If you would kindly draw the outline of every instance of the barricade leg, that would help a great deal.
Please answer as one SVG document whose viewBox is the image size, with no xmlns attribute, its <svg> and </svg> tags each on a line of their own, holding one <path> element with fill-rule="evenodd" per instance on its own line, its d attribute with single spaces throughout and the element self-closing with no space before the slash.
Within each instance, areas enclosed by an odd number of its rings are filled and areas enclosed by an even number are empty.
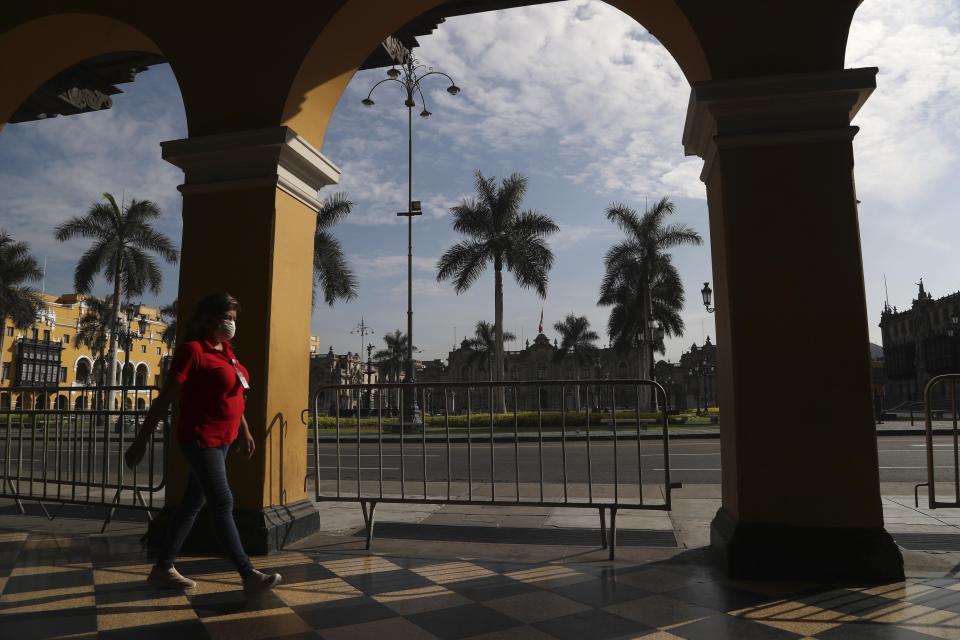
<svg viewBox="0 0 960 640">
<path fill-rule="evenodd" d="M 600 528 L 601 544 L 603 549 L 606 549 L 608 544 L 607 537 L 606 519 L 605 510 L 602 506 L 599 510 L 600 524 Z"/>
</svg>

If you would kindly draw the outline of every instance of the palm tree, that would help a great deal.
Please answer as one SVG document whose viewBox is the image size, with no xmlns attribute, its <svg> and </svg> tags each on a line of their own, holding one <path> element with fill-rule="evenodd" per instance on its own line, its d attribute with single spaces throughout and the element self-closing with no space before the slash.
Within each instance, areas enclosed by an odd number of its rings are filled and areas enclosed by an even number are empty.
<svg viewBox="0 0 960 640">
<path fill-rule="evenodd" d="M 468 237 L 447 250 L 438 261 L 437 281 L 453 280 L 457 294 L 464 292 L 480 277 L 489 262 L 493 263 L 495 310 L 494 318 L 495 336 L 494 368 L 496 381 L 503 381 L 504 360 L 503 309 L 503 268 L 511 272 L 520 288 L 533 288 L 541 298 L 545 298 L 549 274 L 554 258 L 546 238 L 560 229 L 549 216 L 531 210 L 521 211 L 520 207 L 527 188 L 527 179 L 516 172 L 498 184 L 495 177 L 486 178 L 477 170 L 475 185 L 478 199 L 464 199 L 461 204 L 452 208 L 454 230 Z M 498 396 L 499 410 L 505 411 L 504 392 L 501 386 Z"/>
<path fill-rule="evenodd" d="M 612 306 L 607 329 L 615 348 L 620 352 L 640 347 L 643 337 L 641 329 L 644 325 L 642 314 L 644 309 L 639 268 L 633 267 L 619 283 L 613 286 L 601 297 L 600 304 Z M 669 255 L 663 255 L 661 263 L 654 271 L 650 285 L 651 316 L 655 324 L 663 328 L 663 335 L 653 335 L 653 352 L 665 352 L 664 336 L 682 336 L 685 326 L 680 314 L 685 302 L 685 295 L 680 277 Z"/>
<path fill-rule="evenodd" d="M 15 241 L 5 230 L 0 230 L 0 364 L 4 352 L 5 328 L 7 319 L 11 320 L 16 328 L 25 329 L 33 325 L 44 308 L 44 302 L 39 291 L 25 283 L 41 281 L 43 274 L 36 260 L 30 252 L 28 243 Z"/>
<path fill-rule="evenodd" d="M 84 217 L 74 217 L 56 228 L 55 237 L 62 242 L 75 238 L 86 238 L 95 241 L 81 257 L 75 269 L 74 279 L 75 289 L 80 293 L 90 293 L 96 275 L 102 273 L 113 285 L 108 364 L 111 377 L 116 365 L 119 307 L 122 294 L 127 300 L 142 293 L 147 288 L 157 295 L 161 290 L 162 275 L 158 264 L 151 254 L 156 254 L 171 265 L 177 262 L 178 252 L 169 238 L 154 229 L 152 222 L 160 217 L 162 211 L 152 201 L 132 199 L 125 209 L 120 208 L 111 194 L 103 193 L 104 201 L 94 202 Z"/>
<path fill-rule="evenodd" d="M 599 338 L 598 334 L 590 328 L 590 323 L 586 316 L 576 316 L 569 313 L 564 320 L 555 323 L 554 328 L 561 336 L 561 341 L 554 355 L 555 362 L 560 363 L 571 357 L 576 367 L 576 380 L 580 380 L 580 369 L 582 365 L 592 363 L 596 360 L 598 349 L 595 343 Z M 580 391 L 578 383 L 576 397 L 576 410 L 580 412 Z"/>
<path fill-rule="evenodd" d="M 101 385 L 106 385 L 106 378 L 105 353 L 109 337 L 111 312 L 113 307 L 112 301 L 91 296 L 83 299 L 85 312 L 79 321 L 76 338 L 78 345 L 83 345 L 90 349 L 93 362 L 100 362 L 100 379 L 96 382 Z"/>
<path fill-rule="evenodd" d="M 605 273 L 601 287 L 598 304 L 613 307 L 608 323 L 608 332 L 616 349 L 625 350 L 642 345 L 648 345 L 650 350 L 640 349 L 641 375 L 649 378 L 652 371 L 654 350 L 663 350 L 662 341 L 652 331 L 653 320 L 659 322 L 665 335 L 683 335 L 683 323 L 679 316 L 684 300 L 682 282 L 666 249 L 686 245 L 700 246 L 704 240 L 697 232 L 685 224 L 665 224 L 665 218 L 676 211 L 673 203 L 665 197 L 645 211 L 642 216 L 626 205 L 614 203 L 607 208 L 605 216 L 625 233 L 626 238 L 609 249 L 605 257 Z"/>
<path fill-rule="evenodd" d="M 318 284 L 322 290 L 324 301 L 332 307 L 337 300 L 349 301 L 357 296 L 357 281 L 349 266 L 339 241 L 331 235 L 328 229 L 348 216 L 352 210 L 353 204 L 344 192 L 336 192 L 323 201 L 317 216 L 315 232 L 313 264 L 314 268 L 313 301 L 316 301 Z"/>
<path fill-rule="evenodd" d="M 493 375 L 493 368 L 490 361 L 495 353 L 496 343 L 496 333 L 494 325 L 485 321 L 478 321 L 475 330 L 475 336 L 468 341 L 472 351 L 467 361 L 470 366 L 477 362 L 483 362 L 488 367 L 491 380 Z M 516 336 L 512 332 L 504 331 L 503 338 L 505 342 L 511 342 L 516 340 Z"/>
<path fill-rule="evenodd" d="M 399 330 L 386 334 L 382 337 L 387 348 L 375 352 L 373 357 L 381 374 L 385 374 L 388 382 L 400 382 L 400 374 L 404 371 L 407 358 L 408 336 Z M 397 388 L 397 402 L 396 407 L 400 406 L 399 398 L 400 390 Z M 392 404 L 392 394 L 387 394 Z"/>
<path fill-rule="evenodd" d="M 166 326 L 161 335 L 161 340 L 165 343 L 168 348 L 172 349 L 176 345 L 177 322 L 177 311 L 178 299 L 175 299 L 172 303 L 162 306 L 159 311 L 161 320 L 165 322 Z"/>
</svg>

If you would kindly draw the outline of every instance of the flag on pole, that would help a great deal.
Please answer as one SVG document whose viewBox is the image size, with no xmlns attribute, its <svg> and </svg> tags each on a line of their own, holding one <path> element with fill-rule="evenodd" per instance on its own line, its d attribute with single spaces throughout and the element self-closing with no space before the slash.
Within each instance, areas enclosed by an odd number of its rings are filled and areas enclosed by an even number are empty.
<svg viewBox="0 0 960 640">
<path fill-rule="evenodd" d="M 543 309 L 541 309 L 541 313 L 539 325 L 538 329 L 538 333 L 542 334 L 543 332 Z"/>
</svg>

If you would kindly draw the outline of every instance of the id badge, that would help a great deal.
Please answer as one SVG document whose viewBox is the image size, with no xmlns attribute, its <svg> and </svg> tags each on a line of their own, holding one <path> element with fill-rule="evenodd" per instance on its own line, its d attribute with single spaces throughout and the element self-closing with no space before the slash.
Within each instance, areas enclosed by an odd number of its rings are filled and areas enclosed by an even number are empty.
<svg viewBox="0 0 960 640">
<path fill-rule="evenodd" d="M 242 387 L 246 391 L 250 391 L 250 386 L 248 382 L 243 375 L 240 370 L 235 359 L 232 362 L 235 368 L 236 373 Z"/>
</svg>

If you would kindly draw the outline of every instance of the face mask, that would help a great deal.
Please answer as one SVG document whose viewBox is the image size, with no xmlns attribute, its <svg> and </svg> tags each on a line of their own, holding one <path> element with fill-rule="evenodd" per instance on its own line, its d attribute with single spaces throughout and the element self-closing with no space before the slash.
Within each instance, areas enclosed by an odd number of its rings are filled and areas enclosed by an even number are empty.
<svg viewBox="0 0 960 640">
<path fill-rule="evenodd" d="M 217 335 L 223 340 L 229 340 L 233 338 L 236 332 L 236 323 L 232 320 L 221 320 L 217 328 Z"/>
</svg>

